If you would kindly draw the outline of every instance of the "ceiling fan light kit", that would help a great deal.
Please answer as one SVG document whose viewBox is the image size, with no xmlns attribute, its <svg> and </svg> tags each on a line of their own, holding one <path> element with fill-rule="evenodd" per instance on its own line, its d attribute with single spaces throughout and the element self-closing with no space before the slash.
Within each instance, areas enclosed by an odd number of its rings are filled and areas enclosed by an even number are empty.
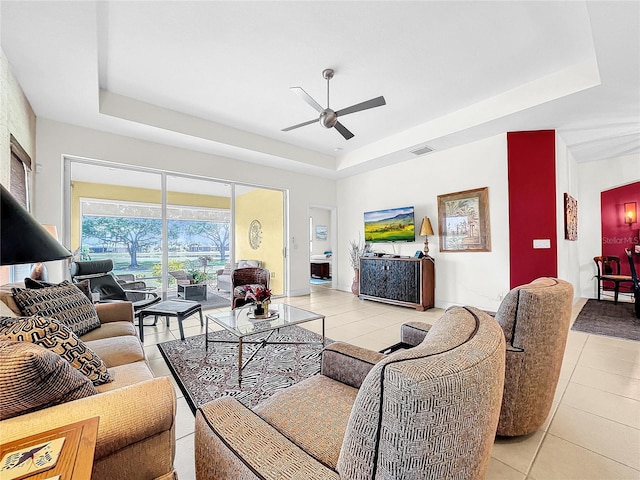
<svg viewBox="0 0 640 480">
<path fill-rule="evenodd" d="M 281 130 L 288 131 L 312 124 L 318 121 L 326 129 L 335 128 L 347 141 L 355 135 L 337 120 L 340 117 L 349 114 L 385 105 L 387 104 L 383 96 L 382 96 L 336 111 L 330 108 L 329 98 L 329 83 L 335 73 L 333 69 L 328 68 L 322 71 L 323 78 L 327 80 L 327 106 L 325 109 L 319 104 L 305 91 L 300 87 L 289 87 L 293 92 L 297 94 L 307 103 L 320 114 L 318 119 L 310 120 Z"/>
</svg>

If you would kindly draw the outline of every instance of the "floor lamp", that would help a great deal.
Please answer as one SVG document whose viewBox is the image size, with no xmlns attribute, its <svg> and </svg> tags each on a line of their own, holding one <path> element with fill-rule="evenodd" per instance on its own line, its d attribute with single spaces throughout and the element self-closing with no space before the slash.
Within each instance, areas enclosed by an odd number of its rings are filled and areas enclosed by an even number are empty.
<svg viewBox="0 0 640 480">
<path fill-rule="evenodd" d="M 12 265 L 33 263 L 65 259 L 72 256 L 72 253 L 59 243 L 13 196 L 4 186 L 0 185 L 1 190 L 0 215 L 0 265 Z"/>
</svg>

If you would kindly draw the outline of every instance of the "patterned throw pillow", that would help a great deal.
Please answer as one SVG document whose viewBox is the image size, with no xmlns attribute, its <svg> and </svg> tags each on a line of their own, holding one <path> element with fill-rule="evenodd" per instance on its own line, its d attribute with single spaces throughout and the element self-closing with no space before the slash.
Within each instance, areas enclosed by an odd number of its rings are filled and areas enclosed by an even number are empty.
<svg viewBox="0 0 640 480">
<path fill-rule="evenodd" d="M 31 289 L 40 289 L 49 287 L 58 286 L 63 284 L 58 284 L 46 282 L 41 280 L 36 280 L 29 277 L 25 277 L 24 281 L 26 288 Z M 88 279 L 73 283 L 73 285 L 77 288 L 93 303 L 92 295 L 90 289 L 90 283 Z"/>
<path fill-rule="evenodd" d="M 41 346 L 59 355 L 73 367 L 78 370 L 96 385 L 107 383 L 112 380 L 106 366 L 100 357 L 88 347 L 74 334 L 70 328 L 55 319 L 36 316 L 30 317 L 0 317 L 0 340 L 7 340 L 27 342 Z"/>
<path fill-rule="evenodd" d="M 94 305 L 87 297 L 68 281 L 64 281 L 58 285 L 37 289 L 27 289 L 13 288 L 13 296 L 21 311 L 24 316 L 36 315 L 53 318 L 69 326 L 76 335 L 81 336 L 94 329 L 99 328 L 101 324 Z"/>
<path fill-rule="evenodd" d="M 0 420 L 31 412 L 59 404 L 93 395 L 98 393 L 93 384 L 58 355 L 39 346 L 31 343 L 6 341 L 0 341 Z"/>
</svg>

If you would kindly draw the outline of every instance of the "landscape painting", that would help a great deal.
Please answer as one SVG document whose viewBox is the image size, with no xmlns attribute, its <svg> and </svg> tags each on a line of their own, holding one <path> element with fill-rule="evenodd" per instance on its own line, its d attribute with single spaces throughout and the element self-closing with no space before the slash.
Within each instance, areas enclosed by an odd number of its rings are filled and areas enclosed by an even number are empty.
<svg viewBox="0 0 640 480">
<path fill-rule="evenodd" d="M 473 251 L 491 251 L 489 220 L 488 187 L 459 192 L 438 196 L 440 252 Z"/>
<path fill-rule="evenodd" d="M 406 207 L 366 212 L 364 214 L 365 242 L 415 242 L 415 234 L 414 206 Z"/>
</svg>

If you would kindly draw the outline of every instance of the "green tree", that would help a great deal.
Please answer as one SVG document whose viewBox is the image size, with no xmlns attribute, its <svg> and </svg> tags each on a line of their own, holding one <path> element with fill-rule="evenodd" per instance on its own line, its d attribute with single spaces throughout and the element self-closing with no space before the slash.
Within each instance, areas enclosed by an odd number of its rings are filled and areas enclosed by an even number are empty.
<svg viewBox="0 0 640 480">
<path fill-rule="evenodd" d="M 217 251 L 219 252 L 221 261 L 224 262 L 226 258 L 226 252 L 229 247 L 229 235 L 230 231 L 229 227 L 229 223 L 199 222 L 190 222 L 187 228 L 190 235 L 200 235 L 212 241 Z"/>
<path fill-rule="evenodd" d="M 162 233 L 162 223 L 160 219 L 145 218 L 107 217 L 93 216 L 84 216 L 82 220 L 82 232 L 83 238 L 92 237 L 99 239 L 108 246 L 125 245 L 130 256 L 130 263 L 129 268 L 138 268 L 137 256 L 138 252 L 150 246 L 160 242 Z"/>
</svg>

